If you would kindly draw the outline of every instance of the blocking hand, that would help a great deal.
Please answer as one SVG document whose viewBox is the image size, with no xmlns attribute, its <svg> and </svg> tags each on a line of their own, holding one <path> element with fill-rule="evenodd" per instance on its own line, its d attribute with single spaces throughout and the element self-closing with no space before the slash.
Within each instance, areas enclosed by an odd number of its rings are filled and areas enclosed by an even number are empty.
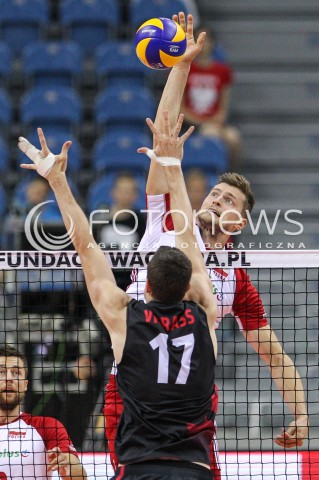
<svg viewBox="0 0 319 480">
<path fill-rule="evenodd" d="M 38 149 L 23 137 L 19 137 L 18 147 L 34 162 L 30 164 L 21 164 L 20 167 L 26 169 L 35 170 L 42 176 L 48 179 L 58 173 L 65 173 L 67 166 L 67 154 L 72 142 L 70 141 L 65 142 L 62 147 L 61 153 L 57 155 L 52 154 L 47 146 L 46 140 L 43 132 L 41 128 L 37 128 L 37 132 L 41 146 L 41 150 Z"/>
<path fill-rule="evenodd" d="M 183 147 L 185 142 L 194 131 L 194 127 L 192 125 L 180 138 L 179 136 L 182 126 L 184 118 L 183 114 L 180 114 L 173 132 L 171 132 L 169 121 L 169 116 L 168 111 L 163 111 L 164 123 L 164 132 L 160 132 L 158 128 L 154 124 L 151 119 L 147 118 L 146 121 L 153 134 L 154 142 L 156 146 L 153 153 L 158 157 L 172 157 L 181 161 L 183 157 Z M 144 153 L 149 155 L 149 150 L 146 146 L 138 149 L 138 153 Z"/>
</svg>

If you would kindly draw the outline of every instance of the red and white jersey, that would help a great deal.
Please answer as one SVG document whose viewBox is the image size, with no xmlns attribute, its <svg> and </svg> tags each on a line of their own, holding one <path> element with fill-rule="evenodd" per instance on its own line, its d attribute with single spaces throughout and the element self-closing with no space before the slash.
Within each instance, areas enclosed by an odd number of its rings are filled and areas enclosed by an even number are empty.
<svg viewBox="0 0 319 480">
<path fill-rule="evenodd" d="M 52 472 L 47 473 L 47 451 L 57 446 L 65 453 L 70 453 L 77 456 L 76 451 L 63 425 L 57 420 L 51 417 L 37 416 L 32 416 L 22 412 L 19 417 L 11 423 L 0 425 L 0 480 L 46 480 L 52 476 Z"/>
<path fill-rule="evenodd" d="M 216 324 L 217 329 L 223 317 L 228 314 L 234 315 L 238 323 L 241 330 L 254 330 L 267 325 L 268 323 L 262 302 L 256 289 L 251 282 L 246 272 L 242 269 L 207 268 L 208 273 L 213 283 L 218 307 L 218 318 Z M 175 235 L 173 229 L 172 219 L 169 213 L 169 194 L 164 195 L 147 196 L 147 204 L 148 218 L 145 233 L 140 243 L 139 248 L 140 251 L 156 251 L 161 245 L 175 246 Z M 144 299 L 144 292 L 147 273 L 146 269 L 139 269 L 132 272 L 132 284 L 128 287 L 127 292 L 129 295 L 139 300 Z M 206 249 L 200 234 L 199 228 L 197 226 L 196 236 L 198 245 L 202 252 Z"/>
<path fill-rule="evenodd" d="M 231 68 L 227 65 L 222 63 L 212 62 L 207 66 L 202 66 L 195 62 L 191 63 L 191 66 L 185 89 L 184 98 L 185 103 L 189 110 L 203 121 L 207 120 L 215 114 L 220 109 L 221 95 L 223 90 L 231 85 L 233 81 L 233 76 Z"/>
</svg>

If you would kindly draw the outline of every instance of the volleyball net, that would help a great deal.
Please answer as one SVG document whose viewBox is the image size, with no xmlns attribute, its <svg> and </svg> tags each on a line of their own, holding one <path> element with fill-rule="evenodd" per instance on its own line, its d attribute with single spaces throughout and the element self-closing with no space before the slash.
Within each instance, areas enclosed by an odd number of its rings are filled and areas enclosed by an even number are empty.
<svg viewBox="0 0 319 480">
<path fill-rule="evenodd" d="M 319 251 L 232 251 L 206 252 L 204 257 L 207 267 L 219 270 L 222 278 L 220 296 L 221 306 L 228 291 L 227 275 L 233 268 L 244 268 L 260 295 L 273 331 L 298 369 L 305 391 L 310 420 L 309 437 L 301 448 L 292 450 L 282 449 L 274 444 L 274 439 L 293 419 L 266 366 L 255 351 L 244 338 L 234 317 L 228 314 L 222 320 L 217 331 L 219 348 L 216 372 L 216 382 L 219 391 L 218 428 L 217 435 L 224 480 L 249 479 L 286 479 L 319 480 L 319 371 L 318 350 L 319 314 L 318 307 Z M 79 258 L 74 251 L 57 252 L 0 252 L 0 342 L 15 346 L 26 355 L 29 367 L 29 385 L 25 400 L 24 410 L 35 415 L 47 415 L 59 419 L 66 427 L 76 447 L 80 451 L 90 479 L 110 479 L 113 473 L 108 456 L 108 443 L 105 437 L 103 412 L 104 390 L 113 360 L 112 350 L 108 333 L 92 307 L 86 288 Z M 131 270 L 145 268 L 153 253 L 113 251 L 105 252 L 119 284 L 122 288 L 129 284 Z"/>
</svg>

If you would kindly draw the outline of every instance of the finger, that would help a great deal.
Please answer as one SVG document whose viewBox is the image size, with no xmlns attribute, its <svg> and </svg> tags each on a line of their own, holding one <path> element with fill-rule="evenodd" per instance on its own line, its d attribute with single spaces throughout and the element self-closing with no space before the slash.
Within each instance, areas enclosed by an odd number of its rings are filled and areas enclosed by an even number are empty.
<svg viewBox="0 0 319 480">
<path fill-rule="evenodd" d="M 146 154 L 148 150 L 148 148 L 146 147 L 141 147 L 137 149 L 137 152 L 140 153 Z"/>
<path fill-rule="evenodd" d="M 44 157 L 48 156 L 48 155 L 50 152 L 47 146 L 46 140 L 43 132 L 42 128 L 38 128 L 37 131 L 41 147 L 42 151 Z"/>
<path fill-rule="evenodd" d="M 192 38 L 194 33 L 193 30 L 193 17 L 190 13 L 187 17 L 187 33 L 191 39 L 191 36 Z"/>
<path fill-rule="evenodd" d="M 181 136 L 180 141 L 183 143 L 185 143 L 188 138 L 190 137 L 193 132 L 194 132 L 195 128 L 196 127 L 192 126 Z"/>
<path fill-rule="evenodd" d="M 35 170 L 37 170 L 37 166 L 33 164 L 20 164 L 20 167 L 24 169 Z"/>
<path fill-rule="evenodd" d="M 198 37 L 196 44 L 196 45 L 200 47 L 200 51 L 202 49 L 206 36 L 206 32 L 201 32 Z"/>
<path fill-rule="evenodd" d="M 72 142 L 71 141 L 67 141 L 63 144 L 61 152 L 61 154 L 59 155 L 63 156 L 67 156 L 68 151 L 72 144 Z"/>
<path fill-rule="evenodd" d="M 179 19 L 179 23 L 181 27 L 184 31 L 186 34 L 187 30 L 186 23 L 186 18 L 184 12 L 179 12 L 179 16 L 178 14 Z"/>
<path fill-rule="evenodd" d="M 153 122 L 150 118 L 146 118 L 146 122 L 148 126 L 154 135 L 157 135 L 158 131 L 157 127 L 155 126 Z"/>
<path fill-rule="evenodd" d="M 166 109 L 163 113 L 164 121 L 164 134 L 170 137 L 170 127 L 169 118 L 169 114 L 167 110 Z"/>
<path fill-rule="evenodd" d="M 179 23 L 178 15 L 174 14 L 172 17 L 172 20 L 176 22 L 177 23 Z"/>
<path fill-rule="evenodd" d="M 184 119 L 184 114 L 181 113 L 178 118 L 178 120 L 174 129 L 173 136 L 174 139 L 177 139 L 181 130 Z"/>
</svg>

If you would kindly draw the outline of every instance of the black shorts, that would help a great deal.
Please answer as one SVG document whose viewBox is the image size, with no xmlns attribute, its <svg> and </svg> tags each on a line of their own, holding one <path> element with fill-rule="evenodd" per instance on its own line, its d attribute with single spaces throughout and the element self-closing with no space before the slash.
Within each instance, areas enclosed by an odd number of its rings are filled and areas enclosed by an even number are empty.
<svg viewBox="0 0 319 480">
<path fill-rule="evenodd" d="M 211 480 L 214 478 L 212 472 L 208 469 L 199 465 L 184 461 L 167 461 L 165 460 L 161 461 L 158 460 L 154 461 L 150 461 L 127 465 L 118 468 L 112 480 Z"/>
</svg>

